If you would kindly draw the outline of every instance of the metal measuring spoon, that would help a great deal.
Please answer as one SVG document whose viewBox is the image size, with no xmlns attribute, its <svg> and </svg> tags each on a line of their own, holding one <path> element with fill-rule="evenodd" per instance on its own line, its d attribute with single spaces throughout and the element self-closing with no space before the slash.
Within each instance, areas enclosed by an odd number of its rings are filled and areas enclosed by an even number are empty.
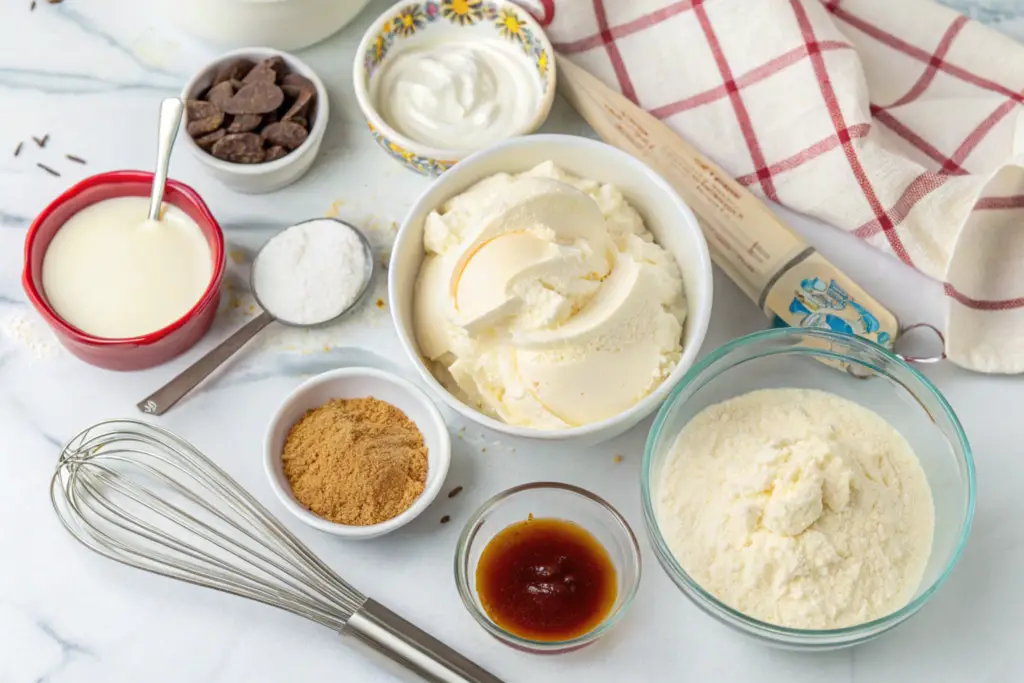
<svg viewBox="0 0 1024 683">
<path fill-rule="evenodd" d="M 261 313 L 161 388 L 136 405 L 138 409 L 147 414 L 162 415 L 192 390 L 258 333 L 274 321 L 294 327 L 310 328 L 323 326 L 337 321 L 354 309 L 362 300 L 367 292 L 375 270 L 375 262 L 370 244 L 364 234 L 353 226 L 341 220 L 329 218 L 318 218 L 293 225 L 267 241 L 254 258 L 250 274 L 250 287 L 258 305 L 263 309 Z M 264 249 L 274 239 L 285 232 L 310 222 L 332 220 L 355 234 L 362 245 L 367 265 L 361 288 L 352 303 L 342 311 L 326 319 L 310 323 L 297 323 L 276 315 L 265 306 L 256 285 L 255 273 Z"/>
<path fill-rule="evenodd" d="M 184 108 L 184 104 L 181 99 L 171 98 L 163 100 L 161 106 L 158 133 L 158 139 L 157 162 L 155 170 L 148 219 L 152 221 L 159 221 L 168 173 L 170 158 L 176 135 L 180 126 Z"/>
</svg>

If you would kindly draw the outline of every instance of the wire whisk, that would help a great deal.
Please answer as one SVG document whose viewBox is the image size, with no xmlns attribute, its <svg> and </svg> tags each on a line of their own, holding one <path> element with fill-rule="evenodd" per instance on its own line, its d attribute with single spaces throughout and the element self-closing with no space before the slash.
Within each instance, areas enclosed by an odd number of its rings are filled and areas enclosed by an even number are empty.
<svg viewBox="0 0 1024 683">
<path fill-rule="evenodd" d="M 192 445 L 167 430 L 136 420 L 114 420 L 97 424 L 81 432 L 64 447 L 51 483 L 51 501 L 64 527 L 82 544 L 103 556 L 146 571 L 240 596 L 283 609 L 344 634 L 428 681 L 439 683 L 503 683 L 498 679 L 431 636 L 353 588 L 306 547 L 240 485 Z"/>
</svg>

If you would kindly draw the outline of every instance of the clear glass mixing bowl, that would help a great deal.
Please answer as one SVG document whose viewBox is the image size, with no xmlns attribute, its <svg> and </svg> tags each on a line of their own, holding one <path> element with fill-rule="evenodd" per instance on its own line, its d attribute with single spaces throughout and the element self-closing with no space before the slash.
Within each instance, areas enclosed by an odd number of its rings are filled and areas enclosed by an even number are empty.
<svg viewBox="0 0 1024 683">
<path fill-rule="evenodd" d="M 694 366 L 674 389 L 657 415 L 646 444 L 641 476 L 644 521 L 660 564 L 680 590 L 706 613 L 742 633 L 777 646 L 802 650 L 823 650 L 851 646 L 875 638 L 914 615 L 946 580 L 963 550 L 973 519 L 975 503 L 974 465 L 968 441 L 953 410 L 935 386 L 920 373 L 881 347 L 856 337 L 819 330 L 788 328 L 769 330 L 745 336 L 722 346 Z M 658 481 L 667 456 L 682 428 L 705 407 L 754 390 L 786 387 L 814 389 L 830 392 L 865 406 L 883 416 L 908 440 L 921 462 L 931 488 L 935 509 L 935 526 L 932 552 L 920 586 L 913 600 L 898 611 L 871 622 L 833 630 L 805 630 L 780 627 L 750 617 L 726 605 L 701 588 L 678 563 L 661 535 L 656 507 Z"/>
</svg>

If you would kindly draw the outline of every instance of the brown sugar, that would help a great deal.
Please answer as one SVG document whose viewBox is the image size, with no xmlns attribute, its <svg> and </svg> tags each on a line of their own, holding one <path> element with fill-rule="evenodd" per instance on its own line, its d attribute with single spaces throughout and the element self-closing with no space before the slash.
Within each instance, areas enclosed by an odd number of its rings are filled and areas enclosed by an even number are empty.
<svg viewBox="0 0 1024 683">
<path fill-rule="evenodd" d="M 424 490 L 428 466 L 428 451 L 421 433 L 413 422 L 399 409 L 388 403 L 369 397 L 353 399 L 336 399 L 306 413 L 289 431 L 282 454 L 284 473 L 297 499 L 313 513 L 334 523 L 365 526 L 387 521 L 408 509 Z"/>
</svg>

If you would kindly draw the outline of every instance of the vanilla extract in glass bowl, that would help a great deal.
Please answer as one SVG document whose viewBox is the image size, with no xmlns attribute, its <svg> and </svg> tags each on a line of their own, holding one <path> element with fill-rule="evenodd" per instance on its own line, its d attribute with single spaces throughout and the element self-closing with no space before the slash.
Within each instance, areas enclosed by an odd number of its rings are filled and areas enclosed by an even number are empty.
<svg viewBox="0 0 1024 683">
<path fill-rule="evenodd" d="M 468 521 L 458 541 L 455 560 L 456 582 L 463 604 L 485 631 L 510 647 L 537 654 L 570 652 L 590 644 L 606 634 L 624 615 L 635 597 L 641 574 L 641 558 L 636 538 L 623 517 L 605 500 L 579 487 L 553 482 L 538 482 L 510 488 L 487 501 Z"/>
</svg>

